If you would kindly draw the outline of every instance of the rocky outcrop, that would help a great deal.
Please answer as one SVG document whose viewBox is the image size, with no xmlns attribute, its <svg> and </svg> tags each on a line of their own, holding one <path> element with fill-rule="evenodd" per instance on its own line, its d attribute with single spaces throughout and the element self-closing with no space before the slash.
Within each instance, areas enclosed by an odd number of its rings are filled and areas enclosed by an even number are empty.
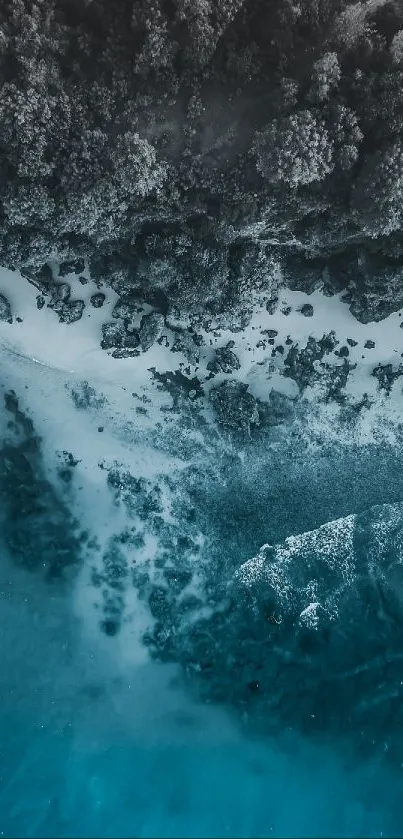
<svg viewBox="0 0 403 839">
<path fill-rule="evenodd" d="M 403 629 L 403 505 L 376 506 L 367 512 L 330 522 L 313 531 L 290 537 L 279 545 L 266 545 L 253 557 L 240 566 L 224 585 L 218 571 L 216 608 L 211 615 L 188 622 L 185 614 L 176 622 L 174 633 L 160 633 L 156 648 L 162 656 L 180 660 L 188 677 L 206 697 L 232 704 L 245 712 L 252 726 L 293 728 L 323 741 L 348 735 L 357 746 L 381 757 L 400 761 L 403 689 L 401 683 Z M 212 580 L 207 578 L 207 590 L 212 604 Z"/>
</svg>

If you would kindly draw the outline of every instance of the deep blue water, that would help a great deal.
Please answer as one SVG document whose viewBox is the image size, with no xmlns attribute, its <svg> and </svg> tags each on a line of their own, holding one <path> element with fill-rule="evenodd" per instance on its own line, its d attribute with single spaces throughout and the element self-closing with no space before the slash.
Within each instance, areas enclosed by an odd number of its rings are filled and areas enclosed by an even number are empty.
<svg viewBox="0 0 403 839">
<path fill-rule="evenodd" d="M 68 599 L 55 588 L 51 597 L 32 576 L 12 568 L 3 552 L 1 628 L 2 648 L 0 730 L 0 835 L 12 837 L 68 836 L 215 837 L 400 836 L 402 831 L 401 778 L 376 761 L 360 761 L 346 751 L 315 747 L 291 734 L 268 740 L 245 735 L 225 710 L 199 705 L 182 693 L 174 669 L 161 665 L 128 667 L 117 672 L 106 639 L 101 647 L 82 639 L 80 624 L 71 618 Z"/>
</svg>

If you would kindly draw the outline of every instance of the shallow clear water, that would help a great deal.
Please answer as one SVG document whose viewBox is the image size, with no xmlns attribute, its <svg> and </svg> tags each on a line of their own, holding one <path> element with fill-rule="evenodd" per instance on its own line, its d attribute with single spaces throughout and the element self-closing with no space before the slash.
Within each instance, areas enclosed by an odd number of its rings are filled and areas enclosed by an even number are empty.
<svg viewBox="0 0 403 839">
<path fill-rule="evenodd" d="M 313 743 L 278 725 L 270 739 L 249 726 L 247 706 L 239 716 L 229 710 L 231 703 L 200 702 L 182 682 L 180 667 L 148 661 L 139 639 L 144 628 L 144 615 L 139 601 L 129 601 L 120 634 L 111 638 L 99 631 L 102 610 L 85 573 L 48 582 L 28 545 L 23 561 L 35 570 L 19 569 L 4 544 L 0 546 L 0 834 L 11 837 L 70 836 L 253 837 L 362 837 L 401 836 L 403 831 L 402 782 L 400 760 L 387 764 L 381 747 L 358 754 L 348 739 L 328 745 L 325 730 Z M 214 534 L 214 562 L 231 573 L 267 540 L 274 541 L 380 502 L 389 503 L 402 498 L 401 454 L 379 450 L 352 452 L 348 459 L 312 456 L 309 465 L 296 466 L 288 453 L 266 451 L 264 463 L 256 453 L 239 466 L 238 458 L 228 459 L 232 470 L 221 487 L 197 474 L 172 490 L 180 528 L 190 486 L 203 530 Z M 81 460 L 69 485 L 62 485 L 62 494 L 82 526 L 90 527 L 92 535 L 108 537 L 133 522 L 123 504 L 114 507 L 104 470 L 97 465 L 102 456 L 127 458 L 133 473 L 147 468 L 151 451 L 118 418 L 114 424 L 103 412 L 81 413 L 72 408 L 64 377 L 38 372 L 27 400 L 44 441 L 34 466 L 57 485 L 58 451 L 70 450 Z M 8 490 L 15 494 L 13 512 L 24 523 L 20 477 L 8 475 Z M 14 389 L 23 394 L 32 370 L 23 368 Z M 243 682 L 236 666 L 224 675 Z M 2 419 L 2 434 L 7 435 L 8 413 Z M 103 436 L 93 432 L 101 425 L 106 427 Z M 12 445 L 22 439 L 15 433 Z"/>
</svg>

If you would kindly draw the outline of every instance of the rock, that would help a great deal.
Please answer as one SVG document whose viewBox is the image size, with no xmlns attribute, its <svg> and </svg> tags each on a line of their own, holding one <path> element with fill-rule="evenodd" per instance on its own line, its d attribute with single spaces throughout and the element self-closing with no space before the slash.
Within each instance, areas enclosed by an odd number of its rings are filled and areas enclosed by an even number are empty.
<svg viewBox="0 0 403 839">
<path fill-rule="evenodd" d="M 306 317 L 312 317 L 314 313 L 313 305 L 309 304 L 303 304 L 299 310 L 302 315 Z"/>
<path fill-rule="evenodd" d="M 364 345 L 365 348 L 368 349 L 372 349 L 376 346 L 374 341 L 372 340 L 367 340 Z"/>
<path fill-rule="evenodd" d="M 345 345 L 343 345 L 340 349 L 335 351 L 335 354 L 339 357 L 343 358 L 347 358 L 349 355 L 349 350 L 347 346 Z"/>
<path fill-rule="evenodd" d="M 354 347 L 358 345 L 358 342 L 351 338 L 347 338 L 346 340 L 347 344 L 351 347 Z"/>
<path fill-rule="evenodd" d="M 350 363 L 346 358 L 343 358 L 343 364 L 339 365 L 326 365 L 326 373 L 325 371 L 327 389 L 326 394 L 326 402 L 333 401 L 343 404 L 346 399 L 346 394 L 343 392 L 347 384 L 348 377 L 352 369 L 354 369 L 358 365 Z"/>
<path fill-rule="evenodd" d="M 159 337 L 164 327 L 164 316 L 158 312 L 152 312 L 142 317 L 139 332 L 140 343 L 143 350 L 147 352 Z"/>
<path fill-rule="evenodd" d="M 60 323 L 65 323 L 70 324 L 77 321 L 81 319 L 83 312 L 85 308 L 85 303 L 81 300 L 77 300 L 75 301 L 71 301 L 64 303 L 58 308 L 59 320 Z"/>
<path fill-rule="evenodd" d="M 124 348 L 119 348 L 115 349 L 112 353 L 112 357 L 118 359 L 133 357 L 139 356 L 140 352 L 134 348 L 126 348 L 122 347 Z"/>
<path fill-rule="evenodd" d="M 45 302 L 46 302 L 44 297 L 40 295 L 39 294 L 36 298 L 36 304 L 38 309 L 40 310 L 45 306 Z"/>
<path fill-rule="evenodd" d="M 79 259 L 75 260 L 70 260 L 62 262 L 59 267 L 59 276 L 63 277 L 69 274 L 80 274 L 84 271 L 85 267 L 85 263 L 83 259 Z"/>
<path fill-rule="evenodd" d="M 137 331 L 127 332 L 123 323 L 112 322 L 107 322 L 101 325 L 102 332 L 101 349 L 134 350 L 140 345 L 140 340 Z M 118 357 L 127 357 L 125 356 L 119 355 Z"/>
<path fill-rule="evenodd" d="M 12 322 L 12 318 L 11 305 L 7 299 L 4 295 L 0 293 L 0 321 Z"/>
<path fill-rule="evenodd" d="M 102 333 L 101 348 L 106 350 L 116 347 L 122 346 L 124 341 L 125 333 L 124 327 L 120 324 L 115 322 L 107 322 L 102 325 L 101 329 Z"/>
<path fill-rule="evenodd" d="M 175 329 L 176 335 L 175 340 L 171 348 L 172 352 L 181 352 L 191 364 L 197 364 L 199 360 L 198 344 L 195 340 L 196 336 L 189 332 L 184 330 L 179 332 Z"/>
<path fill-rule="evenodd" d="M 207 369 L 212 372 L 216 373 L 221 372 L 229 374 L 234 370 L 240 370 L 241 365 L 237 356 L 232 351 L 230 346 L 234 342 L 230 342 L 230 344 L 225 347 L 217 348 L 214 359 L 207 364 Z"/>
<path fill-rule="evenodd" d="M 403 504 L 378 507 L 328 523 L 310 532 L 293 535 L 276 545 L 265 544 L 257 554 L 238 567 L 226 583 L 227 609 L 217 608 L 209 618 L 193 622 L 191 634 L 185 621 L 176 630 L 176 652 L 183 664 L 197 662 L 198 682 L 205 697 L 224 702 L 242 710 L 247 708 L 250 724 L 265 725 L 317 735 L 323 741 L 331 738 L 338 744 L 341 730 L 354 739 L 360 749 L 363 745 L 362 732 L 364 727 L 369 750 L 390 760 L 395 738 L 399 738 L 399 747 L 395 752 L 400 770 L 403 715 L 401 679 L 401 629 L 403 618 L 403 566 L 400 560 L 403 542 Z"/>
<path fill-rule="evenodd" d="M 152 377 L 162 385 L 172 397 L 173 401 L 173 405 L 175 409 L 179 406 L 184 397 L 194 400 L 199 399 L 204 396 L 204 391 L 201 383 L 197 376 L 186 376 L 179 370 L 173 371 L 167 371 L 163 373 L 159 373 L 154 366 L 150 370 Z"/>
<path fill-rule="evenodd" d="M 95 294 L 90 297 L 90 301 L 91 305 L 95 308 L 101 308 L 103 305 L 106 298 L 104 294 L 100 292 Z"/>
<path fill-rule="evenodd" d="M 112 318 L 119 318 L 130 324 L 138 320 L 138 313 L 140 309 L 138 297 L 134 295 L 128 294 L 119 298 L 113 309 L 112 314 Z"/>
<path fill-rule="evenodd" d="M 85 304 L 83 300 L 70 301 L 70 296 L 71 292 L 69 284 L 65 283 L 61 283 L 53 286 L 50 303 L 48 303 L 48 307 L 54 311 L 59 315 L 59 322 L 70 324 L 81 319 L 83 312 L 85 308 Z"/>
<path fill-rule="evenodd" d="M 52 289 L 52 293 L 50 303 L 49 301 L 48 307 L 52 308 L 56 308 L 59 303 L 67 302 L 70 300 L 71 290 L 69 283 L 60 283 L 54 285 Z"/>
<path fill-rule="evenodd" d="M 301 390 L 317 381 L 320 375 L 315 366 L 315 362 L 322 360 L 326 354 L 331 353 L 336 347 L 338 342 L 333 331 L 317 341 L 311 336 L 304 348 L 299 349 L 297 344 L 291 346 L 284 362 L 284 375 L 293 378 L 297 383 Z"/>
<path fill-rule="evenodd" d="M 169 592 L 161 586 L 154 586 L 149 596 L 148 601 L 151 614 L 157 620 L 162 620 L 169 623 L 172 609 L 170 601 Z"/>
<path fill-rule="evenodd" d="M 395 371 L 391 363 L 384 365 L 380 364 L 372 370 L 372 376 L 378 379 L 379 388 L 383 390 L 389 395 L 395 380 L 403 376 L 403 365 L 400 365 Z"/>
<path fill-rule="evenodd" d="M 257 400 L 248 391 L 248 385 L 234 381 L 226 381 L 217 387 L 212 389 L 209 396 L 218 422 L 226 426 L 245 431 L 250 432 L 251 425 L 259 426 L 260 420 Z"/>
<path fill-rule="evenodd" d="M 400 259 L 386 259 L 379 253 L 371 253 L 368 249 L 360 248 L 356 253 L 345 260 L 345 265 L 341 273 L 348 285 L 347 291 L 342 299 L 349 303 L 352 314 L 362 323 L 379 322 L 403 306 L 403 271 Z"/>
<path fill-rule="evenodd" d="M 284 424 L 292 419 L 294 412 L 293 400 L 289 397 L 274 389 L 270 391 L 268 402 L 260 403 L 259 410 L 261 425 L 274 426 Z"/>
<path fill-rule="evenodd" d="M 267 310 L 269 314 L 273 315 L 274 314 L 276 310 L 278 305 L 279 300 L 278 296 L 267 301 L 266 306 L 266 310 Z"/>
</svg>

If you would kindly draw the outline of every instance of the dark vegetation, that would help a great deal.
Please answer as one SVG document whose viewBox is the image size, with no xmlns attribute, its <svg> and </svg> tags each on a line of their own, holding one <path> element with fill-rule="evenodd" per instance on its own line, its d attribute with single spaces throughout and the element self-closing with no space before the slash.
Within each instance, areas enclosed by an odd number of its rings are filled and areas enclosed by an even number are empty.
<svg viewBox="0 0 403 839">
<path fill-rule="evenodd" d="M 273 297 L 273 267 L 281 265 L 287 284 L 304 289 L 347 290 L 354 314 L 362 320 L 379 319 L 403 304 L 402 264 L 403 240 L 403 5 L 400 0 L 367 3 L 345 0 L 47 0 L 3 0 L 0 11 L 0 260 L 5 266 L 39 270 L 48 260 L 90 259 L 92 274 L 112 284 L 120 294 L 134 288 L 140 298 L 159 291 L 177 308 L 229 310 L 253 285 Z"/>
</svg>

